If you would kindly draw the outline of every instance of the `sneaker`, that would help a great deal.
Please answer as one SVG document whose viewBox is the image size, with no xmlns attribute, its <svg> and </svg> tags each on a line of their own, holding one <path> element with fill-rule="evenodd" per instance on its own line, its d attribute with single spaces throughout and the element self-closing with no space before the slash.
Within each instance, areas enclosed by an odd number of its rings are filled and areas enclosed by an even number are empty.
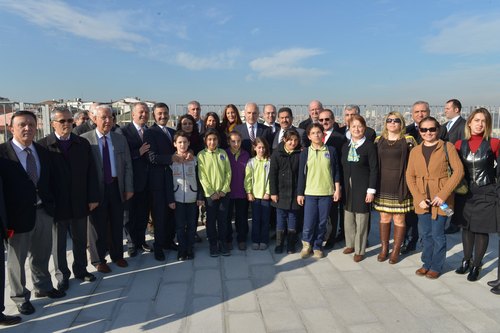
<svg viewBox="0 0 500 333">
<path fill-rule="evenodd" d="M 260 246 L 259 247 L 259 243 L 253 243 L 252 245 L 252 249 L 255 250 L 259 250 Z"/>
<path fill-rule="evenodd" d="M 268 247 L 269 246 L 265 243 L 260 243 L 259 248 L 261 250 L 266 250 Z"/>
<path fill-rule="evenodd" d="M 309 243 L 305 241 L 302 241 L 302 245 L 303 245 L 302 249 L 300 253 L 300 257 L 303 258 L 308 258 L 311 252 L 311 247 Z"/>
<path fill-rule="evenodd" d="M 320 259 L 324 257 L 323 251 L 321 250 L 315 250 L 313 251 L 313 255 L 312 257 L 316 259 Z"/>
</svg>

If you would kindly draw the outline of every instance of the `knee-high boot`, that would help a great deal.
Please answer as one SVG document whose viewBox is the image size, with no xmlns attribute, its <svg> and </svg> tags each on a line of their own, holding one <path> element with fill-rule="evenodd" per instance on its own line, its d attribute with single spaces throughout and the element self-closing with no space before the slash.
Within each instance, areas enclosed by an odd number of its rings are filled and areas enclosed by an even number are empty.
<svg viewBox="0 0 500 333">
<path fill-rule="evenodd" d="M 498 290 L 498 293 L 500 293 L 500 239 L 499 241 L 499 258 L 497 261 L 497 278 L 496 280 L 488 281 L 487 284 L 491 287 Z"/>
<path fill-rule="evenodd" d="M 399 255 L 402 243 L 404 239 L 405 231 L 406 227 L 404 226 L 399 226 L 395 225 L 394 228 L 394 239 L 393 250 L 390 256 L 389 261 L 390 264 L 396 264 L 399 260 Z"/>
<path fill-rule="evenodd" d="M 391 223 L 380 223 L 379 226 L 380 238 L 381 246 L 381 250 L 378 256 L 377 255 L 377 260 L 381 262 L 386 260 L 387 258 L 388 252 L 389 240 L 391 228 Z"/>
</svg>

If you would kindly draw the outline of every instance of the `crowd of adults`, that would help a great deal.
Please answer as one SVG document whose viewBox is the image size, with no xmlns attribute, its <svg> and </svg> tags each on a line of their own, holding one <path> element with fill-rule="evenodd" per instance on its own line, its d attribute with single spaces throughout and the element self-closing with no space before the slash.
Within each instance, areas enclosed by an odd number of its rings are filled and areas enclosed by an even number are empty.
<svg viewBox="0 0 500 333">
<path fill-rule="evenodd" d="M 491 114 L 484 108 L 475 109 L 466 120 L 462 117 L 460 101 L 452 99 L 445 104 L 446 123 L 442 125 L 430 115 L 429 103 L 416 101 L 412 108 L 412 123 L 407 125 L 399 112 L 387 113 L 380 136 L 367 125 L 357 105 L 346 106 L 341 124 L 335 121 L 334 113 L 315 100 L 309 104 L 309 118 L 294 127 L 292 109 L 266 104 L 261 114 L 257 103 L 246 103 L 243 123 L 236 105 L 228 104 L 220 115 L 211 111 L 202 117 L 201 104 L 196 101 L 189 102 L 186 114 L 179 117 L 176 130 L 168 127 L 169 107 L 164 103 L 156 103 L 151 110 L 142 101 L 133 106 L 131 123 L 118 127 L 110 105 L 94 103 L 88 112 L 71 113 L 67 108 L 55 108 L 50 114 L 53 133 L 37 142 L 33 141 L 38 121 L 31 111 L 16 111 L 9 122 L 12 139 L 0 145 L 0 231 L 7 247 L 7 274 L 10 284 L 10 296 L 22 315 L 35 313 L 26 284 L 25 262 L 28 258 L 35 297 L 63 298 L 71 277 L 86 282 L 95 282 L 96 276 L 87 270 L 88 257 L 98 273 L 106 274 L 117 268 L 123 268 L 140 252 L 151 252 L 158 261 L 165 261 L 165 250 L 177 251 L 178 260 L 194 259 L 193 242 L 202 240 L 196 232 L 200 205 L 206 205 L 207 231 L 211 256 L 229 255 L 233 247 L 233 219 L 237 246 L 240 251 L 247 250 L 249 206 L 252 220 L 252 250 L 268 249 L 270 224 L 276 231 L 275 253 L 289 252 L 294 253 L 300 233 L 302 244 L 300 257 L 323 258 L 325 250 L 345 240 L 344 254 L 352 254 L 355 262 L 364 260 L 373 209 L 380 213 L 380 251 L 376 260 L 396 264 L 401 256 L 422 247 L 422 267 L 415 271 L 417 275 L 436 280 L 442 273 L 446 255 L 446 233 L 462 231 L 463 260 L 456 274 L 467 274 L 468 281 L 476 281 L 479 277 L 490 233 L 500 232 L 500 193 L 499 140 L 492 137 Z M 0 325 L 15 325 L 22 317 L 3 314 L 5 270 L 0 268 Z M 73 264 L 70 270 L 66 257 L 68 234 L 72 239 Z M 150 217 L 154 226 L 154 243 L 146 242 L 146 229 Z M 493 293 L 500 294 L 500 269 L 498 279 L 488 282 Z M 52 284 L 48 261 L 52 255 L 57 286 Z M 125 230 L 128 258 L 124 257 L 123 236 Z M 393 221 L 393 248 L 388 249 Z M 155 124 L 148 127 L 151 112 Z M 3 246 L 0 260 L 5 261 Z M 328 220 L 332 231 L 327 233 Z"/>
</svg>

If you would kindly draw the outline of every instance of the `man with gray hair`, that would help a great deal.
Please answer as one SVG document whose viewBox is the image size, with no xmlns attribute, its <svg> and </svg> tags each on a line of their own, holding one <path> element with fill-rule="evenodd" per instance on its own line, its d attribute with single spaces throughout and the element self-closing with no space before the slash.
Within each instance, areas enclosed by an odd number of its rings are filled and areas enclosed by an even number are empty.
<svg viewBox="0 0 500 333">
<path fill-rule="evenodd" d="M 89 109 L 88 116 L 89 119 L 81 124 L 73 128 L 72 132 L 77 135 L 80 135 L 87 132 L 95 129 L 96 127 L 94 120 L 95 114 L 96 109 L 100 104 L 96 102 L 93 102 L 90 107 Z"/>
<path fill-rule="evenodd" d="M 201 106 L 199 102 L 194 100 L 188 103 L 187 108 L 187 114 L 191 115 L 195 120 L 198 127 L 199 133 L 203 133 L 205 130 L 205 125 L 202 119 L 201 118 Z"/>
<path fill-rule="evenodd" d="M 301 122 L 298 127 L 304 130 L 306 130 L 308 126 L 312 123 L 318 123 L 319 117 L 320 112 L 323 110 L 323 106 L 321 102 L 317 100 L 314 100 L 309 103 L 308 110 L 309 114 L 309 118 Z"/>
<path fill-rule="evenodd" d="M 349 124 L 353 116 L 357 114 L 358 116 L 360 113 L 360 109 L 358 105 L 357 105 L 351 104 L 353 105 L 347 105 L 344 109 L 344 125 L 341 127 L 339 127 L 338 132 L 343 135 L 349 140 L 351 139 L 351 135 L 349 129 Z M 376 131 L 369 127 L 367 127 L 365 131 L 365 135 L 366 139 L 372 142 L 374 142 L 376 137 Z"/>
<path fill-rule="evenodd" d="M 78 110 L 74 115 L 74 122 L 73 126 L 76 127 L 82 124 L 88 120 L 89 120 L 88 111 L 84 110 Z"/>
<path fill-rule="evenodd" d="M 252 146 L 253 141 L 258 137 L 261 137 L 267 136 L 267 127 L 259 122 L 258 124 L 259 112 L 259 108 L 257 104 L 253 102 L 250 102 L 245 105 L 244 111 L 245 119 L 245 123 L 236 126 L 235 129 L 241 134 L 242 140 L 242 148 L 251 154 Z M 266 141 L 268 138 L 266 137 Z"/>
</svg>

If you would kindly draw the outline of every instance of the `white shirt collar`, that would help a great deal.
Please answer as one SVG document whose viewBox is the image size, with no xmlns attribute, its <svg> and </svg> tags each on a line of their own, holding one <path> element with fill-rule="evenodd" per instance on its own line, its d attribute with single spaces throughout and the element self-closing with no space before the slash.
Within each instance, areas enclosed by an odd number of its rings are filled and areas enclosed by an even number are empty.
<svg viewBox="0 0 500 333">
<path fill-rule="evenodd" d="M 354 144 L 354 147 L 357 148 L 364 144 L 365 140 L 366 142 L 366 138 L 365 136 L 359 140 L 358 141 L 354 143 L 351 138 L 350 143 L 349 145 L 353 145 Z"/>
</svg>

